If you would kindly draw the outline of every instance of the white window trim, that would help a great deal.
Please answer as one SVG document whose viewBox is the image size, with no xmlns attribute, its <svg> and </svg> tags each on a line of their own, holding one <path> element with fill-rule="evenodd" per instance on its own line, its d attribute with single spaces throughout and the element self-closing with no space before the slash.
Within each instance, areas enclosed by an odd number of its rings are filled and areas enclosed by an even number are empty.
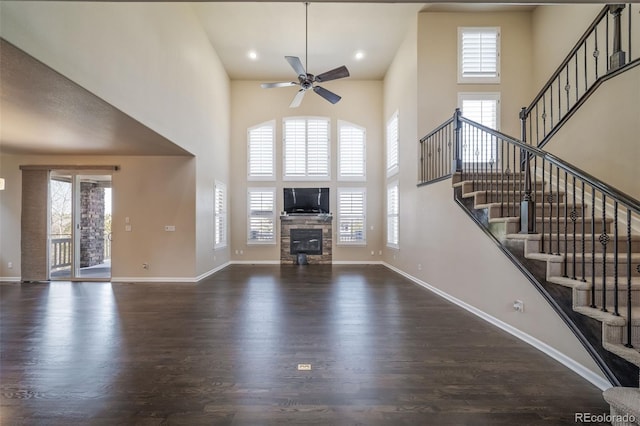
<svg viewBox="0 0 640 426">
<path fill-rule="evenodd" d="M 366 128 L 360 126 L 353 123 L 342 120 L 338 120 L 337 136 L 338 140 L 338 152 L 337 173 L 339 181 L 366 181 L 366 177 L 367 163 L 366 159 L 367 155 L 366 144 L 367 146 L 367 139 Z M 342 147 L 341 130 L 343 126 L 353 127 L 362 131 L 363 135 L 363 150 L 362 154 L 363 164 L 362 163 L 363 171 L 363 176 L 343 176 L 341 173 L 342 152 L 341 147 Z"/>
<path fill-rule="evenodd" d="M 497 101 L 496 118 L 496 130 L 500 130 L 501 103 L 501 92 L 458 92 L 458 107 L 463 113 L 462 106 L 464 100 L 493 100 Z"/>
<path fill-rule="evenodd" d="M 275 135 L 276 137 L 275 127 L 276 123 L 275 120 L 270 120 L 265 122 L 251 127 L 247 129 L 247 181 L 274 181 L 276 177 L 275 150 Z M 251 175 L 251 147 L 250 132 L 255 129 L 262 128 L 270 125 L 272 133 L 271 148 L 272 153 L 271 156 L 272 174 L 268 176 L 255 176 Z"/>
<path fill-rule="evenodd" d="M 276 214 L 277 210 L 276 187 L 251 187 L 247 189 L 247 207 L 246 211 L 247 223 L 246 230 L 247 228 L 247 245 L 275 245 L 277 240 L 277 229 Z M 274 231 L 272 240 L 254 240 L 250 239 L 251 229 L 251 213 L 250 209 L 251 195 L 252 192 L 273 192 L 273 213 L 270 217 L 273 221 Z"/>
<path fill-rule="evenodd" d="M 394 176 L 399 172 L 400 150 L 399 112 L 395 111 L 389 119 L 386 124 L 385 133 L 385 148 L 386 156 L 385 154 L 386 176 L 389 177 Z M 396 160 L 396 164 L 389 164 L 389 155 L 390 147 L 389 128 L 390 124 L 395 121 L 396 128 L 396 138 L 395 142 Z"/>
<path fill-rule="evenodd" d="M 355 246 L 367 246 L 367 196 L 365 187 L 339 187 L 337 190 L 337 196 L 336 201 L 338 214 L 337 223 L 336 245 Z M 363 196 L 363 237 L 361 240 L 353 241 L 340 241 L 340 223 L 341 219 L 340 204 L 340 194 L 343 192 L 362 192 Z"/>
<path fill-rule="evenodd" d="M 501 27 L 488 27 L 458 27 L 458 73 L 457 80 L 458 84 L 500 84 L 501 68 Z M 497 51 L 496 64 L 496 76 L 488 77 L 473 77 L 463 76 L 462 69 L 462 64 L 463 60 L 462 55 L 462 34 L 466 31 L 480 31 L 482 30 L 487 31 L 489 30 L 496 31 L 497 35 L 496 46 Z"/>
<path fill-rule="evenodd" d="M 331 180 L 332 161 L 331 160 L 331 120 L 329 117 L 317 116 L 292 116 L 288 117 L 284 117 L 282 121 L 282 157 L 283 161 L 282 170 L 282 181 L 313 181 L 322 182 Z M 306 169 L 304 176 L 290 176 L 286 175 L 286 143 L 285 139 L 286 135 L 285 128 L 287 120 L 308 120 L 323 120 L 327 122 L 328 129 L 327 130 L 328 139 L 327 144 L 327 161 L 328 167 L 326 176 L 309 176 Z M 308 141 L 305 135 L 305 161 L 307 160 L 306 155 L 306 148 Z M 305 169 L 308 167 L 305 163 Z"/>
<path fill-rule="evenodd" d="M 400 237 L 399 239 L 400 227 L 399 225 L 400 221 L 399 219 L 400 215 L 400 200 L 399 183 L 396 179 L 396 181 L 390 182 L 387 186 L 387 190 L 385 196 L 386 213 L 385 217 L 386 229 L 386 246 L 392 248 L 398 249 L 399 245 Z M 389 190 L 393 187 L 397 187 L 397 213 L 393 214 L 390 214 L 389 209 Z M 393 242 L 389 241 L 389 218 L 394 216 L 398 218 L 397 222 L 398 226 L 397 231 L 397 241 Z"/>
<path fill-rule="evenodd" d="M 227 215 L 228 207 L 228 197 L 226 184 L 216 180 L 214 184 L 214 249 L 226 247 L 228 242 L 228 213 Z M 217 212 L 217 192 L 219 188 L 222 192 L 223 199 L 222 204 L 222 212 Z M 217 225 L 219 216 L 222 220 L 222 240 L 218 243 L 216 242 L 218 234 L 218 230 Z"/>
</svg>

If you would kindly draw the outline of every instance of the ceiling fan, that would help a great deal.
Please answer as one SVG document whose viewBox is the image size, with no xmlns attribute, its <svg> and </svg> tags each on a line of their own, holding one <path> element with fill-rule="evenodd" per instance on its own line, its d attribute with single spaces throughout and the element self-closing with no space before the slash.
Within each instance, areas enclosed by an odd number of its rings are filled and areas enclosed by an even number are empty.
<svg viewBox="0 0 640 426">
<path fill-rule="evenodd" d="M 274 88 L 296 86 L 301 87 L 289 106 L 292 108 L 298 107 L 301 103 L 307 90 L 311 89 L 316 93 L 333 104 L 337 103 L 342 97 L 320 86 L 314 85 L 314 83 L 320 83 L 347 77 L 350 75 L 348 69 L 344 65 L 318 75 L 308 74 L 299 57 L 293 56 L 284 56 L 287 61 L 297 74 L 298 81 L 290 82 L 262 83 L 261 88 Z M 308 59 L 308 9 L 309 3 L 305 2 L 305 59 Z"/>
</svg>

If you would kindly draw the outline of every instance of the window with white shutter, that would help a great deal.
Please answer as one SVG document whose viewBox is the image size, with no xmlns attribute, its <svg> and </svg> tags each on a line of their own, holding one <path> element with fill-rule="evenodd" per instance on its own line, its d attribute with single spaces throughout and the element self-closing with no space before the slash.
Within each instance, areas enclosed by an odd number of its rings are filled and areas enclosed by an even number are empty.
<svg viewBox="0 0 640 426">
<path fill-rule="evenodd" d="M 274 161 L 275 121 L 270 121 L 248 129 L 248 180 L 275 180 L 274 165 Z"/>
<path fill-rule="evenodd" d="M 388 122 L 387 124 L 386 141 L 386 149 L 387 155 L 386 159 L 387 171 L 387 177 L 397 173 L 399 169 L 399 144 L 398 121 L 398 112 L 395 112 Z"/>
<path fill-rule="evenodd" d="M 458 27 L 458 49 L 459 53 L 458 68 L 458 83 L 500 83 L 500 28 L 496 27 Z"/>
<path fill-rule="evenodd" d="M 248 188 L 248 236 L 247 241 L 251 244 L 275 244 L 275 227 L 276 223 L 275 218 L 275 188 Z"/>
<path fill-rule="evenodd" d="M 216 181 L 214 187 L 214 248 L 225 247 L 227 244 L 227 195 L 226 185 L 220 182 Z"/>
<path fill-rule="evenodd" d="M 458 104 L 464 117 L 495 130 L 499 130 L 500 100 L 500 93 L 458 93 Z M 497 142 L 495 138 L 485 133 L 467 131 L 467 127 L 463 127 L 462 138 L 462 158 L 464 163 L 495 163 L 497 160 Z"/>
<path fill-rule="evenodd" d="M 366 172 L 365 129 L 359 126 L 343 121 L 338 121 L 338 176 L 339 180 L 365 180 Z"/>
<path fill-rule="evenodd" d="M 387 246 L 395 248 L 398 248 L 399 244 L 399 195 L 398 182 L 393 182 L 387 186 Z"/>
<path fill-rule="evenodd" d="M 330 175 L 330 137 L 329 119 L 323 118 L 288 118 L 283 120 L 284 150 L 284 179 L 303 179 L 326 180 Z"/>
<path fill-rule="evenodd" d="M 364 188 L 338 188 L 338 244 L 366 244 L 366 222 L 365 218 L 366 204 L 366 192 Z"/>
</svg>

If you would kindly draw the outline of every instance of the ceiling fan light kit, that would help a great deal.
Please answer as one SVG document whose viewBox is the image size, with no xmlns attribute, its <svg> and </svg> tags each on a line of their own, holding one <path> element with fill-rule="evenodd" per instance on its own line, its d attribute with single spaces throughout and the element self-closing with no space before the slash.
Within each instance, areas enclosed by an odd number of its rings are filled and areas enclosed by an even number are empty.
<svg viewBox="0 0 640 426">
<path fill-rule="evenodd" d="M 348 69 L 344 65 L 318 75 L 314 75 L 307 72 L 299 57 L 293 56 L 285 56 L 285 58 L 296 73 L 298 81 L 287 82 L 265 83 L 261 84 L 261 88 L 275 88 L 295 86 L 301 87 L 289 106 L 292 108 L 298 107 L 301 103 L 307 90 L 311 89 L 316 93 L 328 101 L 333 104 L 337 103 L 342 97 L 320 86 L 313 83 L 320 83 L 347 77 L 350 75 Z M 305 3 L 305 58 L 308 58 L 308 10 L 309 2 Z"/>
</svg>

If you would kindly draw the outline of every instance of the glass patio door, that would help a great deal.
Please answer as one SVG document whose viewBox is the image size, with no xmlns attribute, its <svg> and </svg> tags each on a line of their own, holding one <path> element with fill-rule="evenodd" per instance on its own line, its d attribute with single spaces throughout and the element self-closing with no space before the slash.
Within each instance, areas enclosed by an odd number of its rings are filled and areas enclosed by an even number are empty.
<svg viewBox="0 0 640 426">
<path fill-rule="evenodd" d="M 57 171 L 52 171 L 50 179 L 49 263 L 49 279 L 54 280 L 108 280 L 111 276 L 111 175 Z"/>
</svg>

